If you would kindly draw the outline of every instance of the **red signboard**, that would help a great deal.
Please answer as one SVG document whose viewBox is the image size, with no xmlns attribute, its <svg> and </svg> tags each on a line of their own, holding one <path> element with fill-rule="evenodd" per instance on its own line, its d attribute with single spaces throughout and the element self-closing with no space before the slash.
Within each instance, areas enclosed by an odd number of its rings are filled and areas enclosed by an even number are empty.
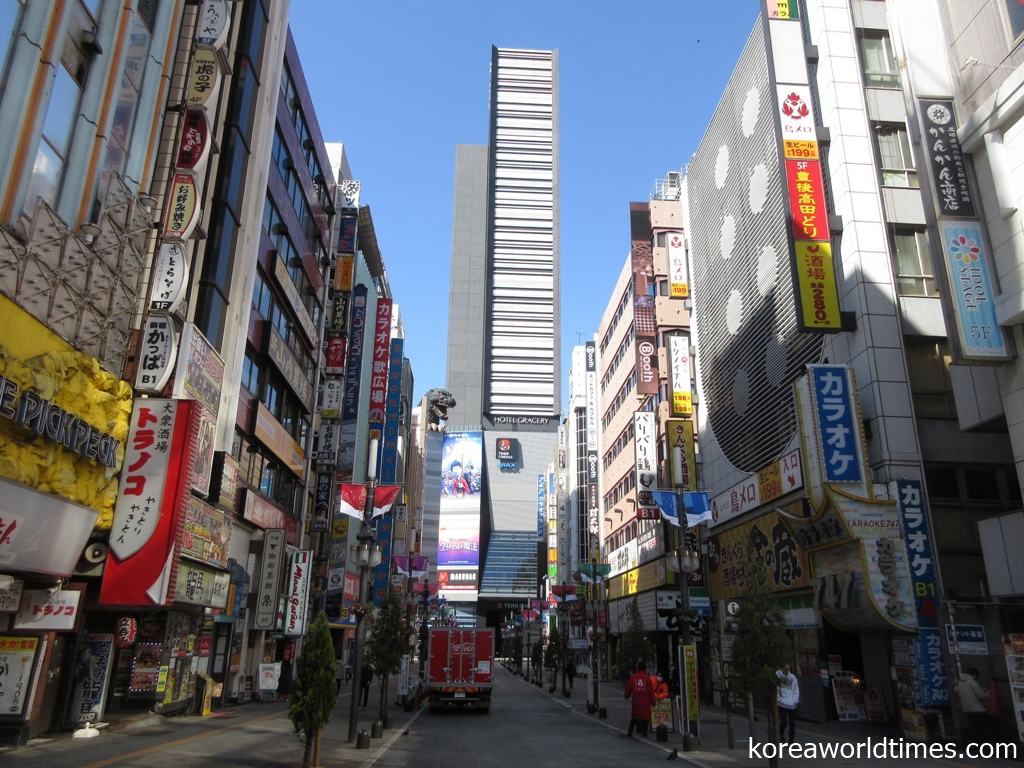
<svg viewBox="0 0 1024 768">
<path fill-rule="evenodd" d="M 298 521 L 289 516 L 251 489 L 247 487 L 243 514 L 244 518 L 265 529 L 281 528 L 286 530 L 287 541 L 292 544 L 298 544 Z"/>
<path fill-rule="evenodd" d="M 359 600 L 360 585 L 358 575 L 346 572 L 344 577 L 343 596 L 343 600 L 355 602 Z"/>
<path fill-rule="evenodd" d="M 333 336 L 328 338 L 328 343 L 326 355 L 325 372 L 328 375 L 344 375 L 345 361 L 347 349 L 347 338 L 340 336 Z"/>
<path fill-rule="evenodd" d="M 133 466 L 126 465 L 122 472 L 120 496 L 133 503 L 119 506 L 111 532 L 111 546 L 100 591 L 100 603 L 106 605 L 131 605 L 148 606 L 168 604 L 173 595 L 185 507 L 188 503 L 191 469 L 196 451 L 196 403 L 187 400 L 141 399 L 136 401 L 132 417 L 128 448 L 140 454 Z M 170 441 L 165 478 L 160 496 L 150 510 L 156 519 L 153 525 L 145 519 L 144 506 L 150 499 L 143 490 L 150 478 L 144 475 L 140 464 L 148 452 L 147 445 L 157 448 L 165 440 Z M 114 543 L 122 535 L 135 537 L 135 543 L 123 550 L 123 557 L 118 556 Z"/>
<path fill-rule="evenodd" d="M 376 424 L 385 422 L 385 412 L 390 341 L 392 305 L 392 299 L 378 299 L 376 319 L 374 330 L 373 351 L 371 377 L 369 423 Z"/>
<path fill-rule="evenodd" d="M 199 170 L 205 163 L 210 149 L 209 124 L 205 110 L 185 110 L 184 122 L 176 164 L 179 169 L 188 170 Z"/>
<path fill-rule="evenodd" d="M 828 241 L 830 237 L 822 176 L 819 161 L 813 160 L 797 160 L 787 159 L 786 163 L 787 177 L 791 208 L 794 240 L 807 240 Z"/>
</svg>

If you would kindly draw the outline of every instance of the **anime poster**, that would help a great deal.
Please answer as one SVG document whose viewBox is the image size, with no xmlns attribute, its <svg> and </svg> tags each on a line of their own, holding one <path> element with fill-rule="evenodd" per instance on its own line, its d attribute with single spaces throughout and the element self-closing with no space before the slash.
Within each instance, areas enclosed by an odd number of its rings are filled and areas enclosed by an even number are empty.
<svg viewBox="0 0 1024 768">
<path fill-rule="evenodd" d="M 445 436 L 442 450 L 440 512 L 438 551 L 438 566 L 479 566 L 480 497 L 482 484 L 482 452 L 483 432 L 452 432 Z"/>
</svg>

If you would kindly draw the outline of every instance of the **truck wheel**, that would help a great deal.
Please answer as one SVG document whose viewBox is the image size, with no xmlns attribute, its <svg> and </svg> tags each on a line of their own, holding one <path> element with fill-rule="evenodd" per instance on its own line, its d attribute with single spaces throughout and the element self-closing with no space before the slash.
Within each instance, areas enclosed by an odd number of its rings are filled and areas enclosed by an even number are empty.
<svg viewBox="0 0 1024 768">
<path fill-rule="evenodd" d="M 486 707 L 482 707 L 482 713 L 485 714 L 489 714 L 491 710 L 490 706 Z"/>
</svg>

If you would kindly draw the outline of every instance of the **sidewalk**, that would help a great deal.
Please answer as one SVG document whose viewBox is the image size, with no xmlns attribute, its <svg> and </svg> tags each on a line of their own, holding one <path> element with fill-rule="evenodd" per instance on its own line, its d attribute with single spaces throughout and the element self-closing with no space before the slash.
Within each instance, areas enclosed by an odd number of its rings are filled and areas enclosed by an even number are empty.
<svg viewBox="0 0 1024 768">
<path fill-rule="evenodd" d="M 698 768 L 731 768 L 735 763 L 763 764 L 768 758 L 753 756 L 749 752 L 751 732 L 746 715 L 733 714 L 734 749 L 729 750 L 725 709 L 701 705 L 699 721 L 699 746 L 697 750 L 683 753 L 682 734 L 675 732 L 669 733 L 667 742 L 658 743 L 653 733 L 646 739 L 633 735 L 637 742 L 646 743 L 667 753 L 678 750 L 678 758 Z M 570 698 L 563 698 L 559 677 L 555 693 L 548 693 L 551 678 L 546 674 L 543 688 L 531 687 L 584 718 L 624 734 L 628 726 L 631 704 L 624 697 L 624 684 L 619 681 L 601 681 L 599 688 L 599 705 L 607 709 L 607 718 L 603 720 L 587 713 L 589 682 L 588 678 L 577 678 Z M 874 745 L 887 738 L 899 740 L 901 735 L 892 725 L 832 721 L 824 723 L 798 722 L 794 742 L 814 742 L 818 744 L 845 744 L 868 741 L 869 737 Z M 957 765 L 965 768 L 1016 767 L 1021 762 L 1004 759 L 929 759 L 901 760 L 900 765 Z M 755 743 L 764 744 L 770 740 L 767 720 L 763 714 L 756 714 L 753 737 Z M 787 755 L 780 762 L 781 766 L 794 768 L 824 762 L 824 758 L 796 760 Z M 882 759 L 871 759 L 863 756 L 859 759 L 843 759 L 845 765 L 877 765 Z M 1018 750 L 1018 756 L 1024 760 L 1024 750 Z"/>
</svg>

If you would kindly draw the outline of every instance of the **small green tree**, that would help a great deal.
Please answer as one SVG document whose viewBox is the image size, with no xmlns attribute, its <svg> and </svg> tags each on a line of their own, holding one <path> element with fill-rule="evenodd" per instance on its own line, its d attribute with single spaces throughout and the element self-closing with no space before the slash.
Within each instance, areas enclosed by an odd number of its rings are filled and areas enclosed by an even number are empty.
<svg viewBox="0 0 1024 768">
<path fill-rule="evenodd" d="M 627 628 L 622 634 L 618 646 L 618 668 L 621 679 L 628 679 L 633 673 L 641 661 L 646 664 L 649 660 L 649 645 L 647 641 L 642 617 L 636 596 L 630 605 L 629 620 Z"/>
<path fill-rule="evenodd" d="M 778 744 L 778 729 L 776 703 L 779 681 L 776 671 L 792 659 L 792 645 L 786 633 L 786 619 L 768 584 L 767 568 L 761 550 L 764 545 L 758 536 L 760 532 L 755 528 L 751 533 L 744 556 L 745 587 L 736 619 L 737 629 L 731 652 L 730 668 L 733 678 L 742 690 L 752 695 L 754 702 L 765 710 L 771 719 L 773 741 Z"/>
<path fill-rule="evenodd" d="M 334 649 L 325 612 L 319 611 L 312 622 L 297 661 L 297 671 L 294 680 L 288 715 L 294 726 L 295 732 L 304 743 L 303 768 L 310 768 L 313 747 L 319 736 L 319 731 L 329 722 L 332 710 L 337 702 Z"/>
<path fill-rule="evenodd" d="M 408 633 L 402 621 L 401 605 L 396 594 L 389 591 L 379 610 L 366 645 L 366 658 L 376 674 L 380 688 L 380 719 L 384 721 L 386 713 L 388 685 L 390 676 L 399 672 L 403 655 L 408 653 Z"/>
</svg>

